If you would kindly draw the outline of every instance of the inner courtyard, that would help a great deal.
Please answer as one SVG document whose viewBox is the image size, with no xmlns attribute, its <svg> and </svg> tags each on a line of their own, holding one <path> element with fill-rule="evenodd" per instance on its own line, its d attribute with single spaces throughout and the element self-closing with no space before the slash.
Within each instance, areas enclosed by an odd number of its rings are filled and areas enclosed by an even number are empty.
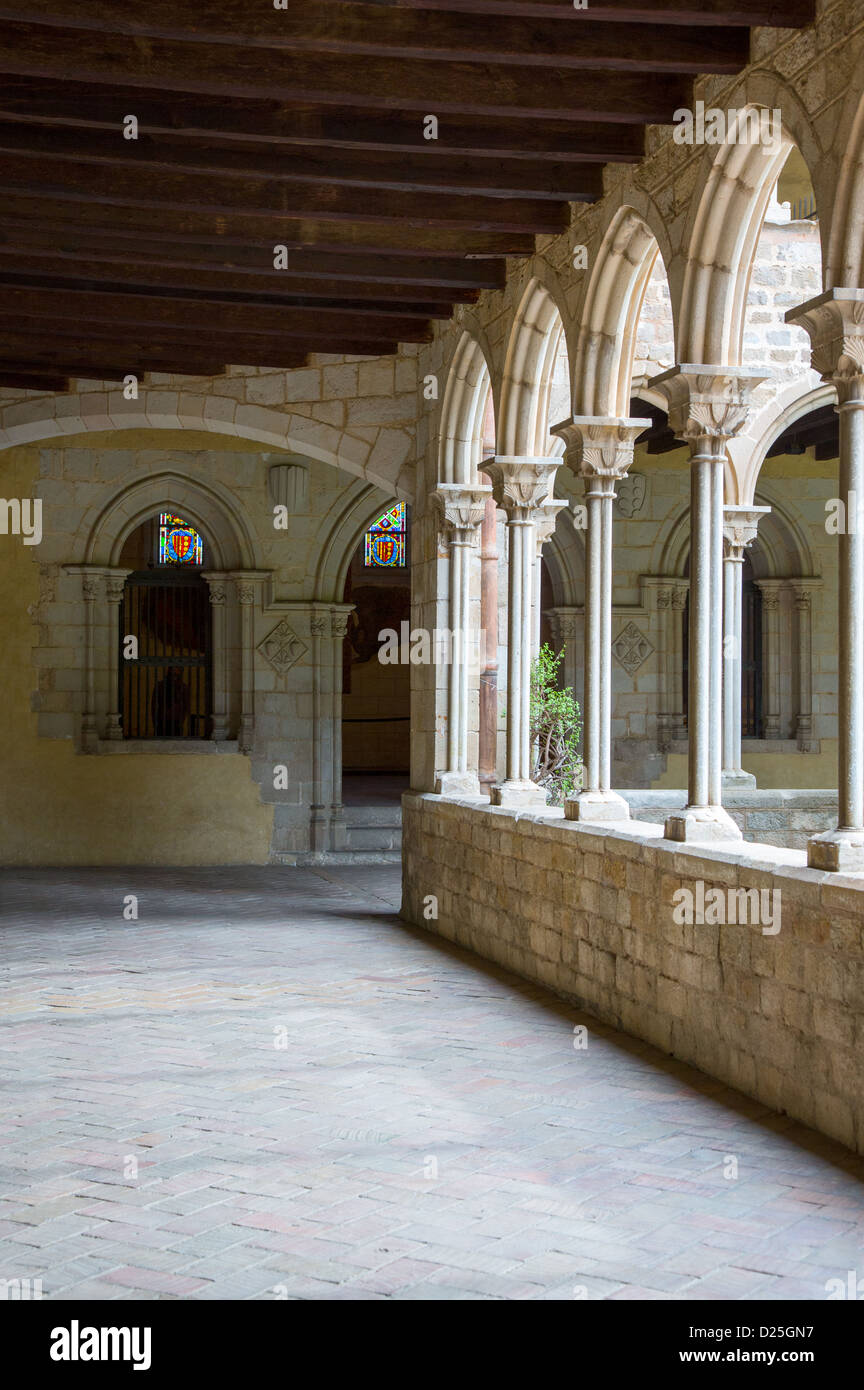
<svg viewBox="0 0 864 1390">
<path fill-rule="evenodd" d="M 0 1016 L 3 1022 L 0 1294 L 66 1300 L 860 1300 L 864 1286 L 864 5 L 822 0 L 648 1 L 306 0 L 258 8 L 154 1 L 140 12 L 111 13 L 101 0 L 0 5 L 0 281 L 7 306 L 0 344 Z"/>
</svg>

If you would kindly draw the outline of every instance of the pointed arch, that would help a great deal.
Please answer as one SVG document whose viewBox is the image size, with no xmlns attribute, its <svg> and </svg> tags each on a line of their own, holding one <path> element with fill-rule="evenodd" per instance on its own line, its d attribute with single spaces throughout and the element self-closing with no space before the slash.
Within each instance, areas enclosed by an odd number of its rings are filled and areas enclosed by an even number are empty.
<svg viewBox="0 0 864 1390">
<path fill-rule="evenodd" d="M 483 450 L 484 420 L 491 381 L 488 359 L 478 340 L 467 331 L 463 331 L 454 353 L 447 379 L 441 413 L 439 443 L 438 482 L 476 485 Z"/>
<path fill-rule="evenodd" d="M 94 391 L 51 396 L 0 406 L 0 449 L 47 440 L 71 441 L 77 434 L 138 429 L 170 430 L 187 429 L 263 442 L 272 448 L 322 462 L 381 487 L 387 494 L 394 490 L 402 500 L 413 500 L 413 468 L 406 468 L 403 453 L 394 452 L 391 462 L 392 477 L 387 474 L 387 454 L 378 446 L 334 426 L 284 410 L 241 404 L 233 397 L 212 394 L 205 397 L 190 391 L 142 387 L 136 400 L 125 400 L 121 391 Z"/>
<path fill-rule="evenodd" d="M 565 330 L 563 317 L 559 305 L 562 301 L 550 289 L 545 281 L 549 272 L 542 278 L 535 274 L 526 288 L 512 326 L 508 343 L 502 386 L 497 448 L 502 454 L 542 457 L 552 452 L 549 436 L 549 409 L 556 359 Z"/>
<path fill-rule="evenodd" d="M 649 223 L 635 207 L 628 204 L 617 209 L 605 233 L 589 283 L 584 305 L 574 368 L 574 412 L 580 415 L 624 417 L 628 416 L 638 323 L 646 289 L 660 251 L 660 245 Z"/>
<path fill-rule="evenodd" d="M 260 557 L 255 539 L 230 494 L 219 485 L 170 470 L 164 470 L 139 479 L 117 492 L 97 515 L 85 514 L 73 551 L 88 565 L 118 566 L 125 541 L 137 527 L 161 510 L 173 509 L 205 537 L 212 559 L 207 561 L 209 569 L 260 569 Z"/>
<path fill-rule="evenodd" d="M 694 198 L 694 211 L 688 242 L 681 311 L 679 357 L 684 362 L 739 365 L 742 359 L 745 316 L 752 266 L 770 198 L 781 171 L 795 142 L 781 127 L 773 146 L 747 141 L 742 138 L 754 113 L 764 109 L 751 100 L 736 111 L 726 139 L 711 162 L 700 197 Z"/>
</svg>

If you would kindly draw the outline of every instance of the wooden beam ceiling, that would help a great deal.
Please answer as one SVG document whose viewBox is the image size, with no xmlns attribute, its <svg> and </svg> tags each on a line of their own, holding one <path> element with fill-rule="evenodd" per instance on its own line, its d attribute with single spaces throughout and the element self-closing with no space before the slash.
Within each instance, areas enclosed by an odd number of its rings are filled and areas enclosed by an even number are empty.
<svg viewBox="0 0 864 1390">
<path fill-rule="evenodd" d="M 566 0 L 289 0 L 282 9 L 235 0 L 149 0 L 143 7 L 122 7 L 113 0 L 0 0 L 0 283 L 8 316 L 0 349 L 0 385 L 47 390 L 76 375 L 219 371 L 224 363 L 290 368 L 314 353 L 380 354 L 430 339 L 431 321 L 505 282 L 505 257 L 531 255 L 536 236 L 566 229 L 570 203 L 599 198 L 604 163 L 638 160 L 648 122 L 669 122 L 676 107 L 690 105 L 696 73 L 735 73 L 748 62 L 750 25 L 802 26 L 812 18 L 813 0 L 628 0 L 595 0 L 583 11 Z M 437 119 L 437 139 L 429 139 L 428 116 Z M 285 246 L 284 264 L 274 265 L 275 247 Z M 136 138 L 127 138 L 129 116 L 137 120 Z"/>
</svg>

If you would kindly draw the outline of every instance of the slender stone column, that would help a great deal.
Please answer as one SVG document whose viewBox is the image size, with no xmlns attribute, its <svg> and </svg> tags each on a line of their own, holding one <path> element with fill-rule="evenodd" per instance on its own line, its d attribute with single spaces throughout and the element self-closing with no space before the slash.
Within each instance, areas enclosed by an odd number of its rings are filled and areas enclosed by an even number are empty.
<svg viewBox="0 0 864 1390">
<path fill-rule="evenodd" d="M 666 672 L 664 702 L 666 708 L 658 714 L 658 745 L 661 752 L 668 752 L 671 742 L 685 737 L 683 693 L 683 624 L 682 615 L 686 607 L 689 582 L 670 577 L 658 592 L 657 606 L 664 616 L 663 640 L 666 657 Z"/>
<path fill-rule="evenodd" d="M 332 764 L 331 772 L 332 800 L 330 811 L 330 848 L 335 851 L 344 849 L 347 842 L 347 834 L 342 797 L 342 704 L 343 682 L 343 650 L 349 616 L 353 609 L 353 604 L 331 608 L 332 663 L 331 668 Z"/>
<path fill-rule="evenodd" d="M 798 662 L 798 712 L 796 722 L 796 737 L 799 750 L 803 752 L 812 752 L 814 747 L 812 713 L 812 593 L 819 581 L 804 579 L 795 579 L 791 585 L 794 596 L 797 616 Z"/>
<path fill-rule="evenodd" d="M 568 505 L 567 500 L 550 499 L 537 509 L 535 520 L 536 555 L 533 593 L 533 617 L 532 658 L 539 654 L 542 614 L 542 547 L 554 534 L 558 513 Z"/>
<path fill-rule="evenodd" d="M 613 510 L 616 483 L 625 476 L 632 462 L 635 440 L 651 423 L 646 419 L 617 419 L 602 417 L 575 417 L 553 428 L 552 432 L 565 440 L 567 462 L 584 480 L 588 523 L 586 541 L 584 724 L 583 741 L 585 772 L 584 790 L 565 801 L 565 816 L 569 819 L 587 821 L 613 821 L 629 819 L 629 806 L 623 798 L 611 790 L 611 653 Z"/>
<path fill-rule="evenodd" d="M 82 591 L 85 607 L 85 646 L 84 650 L 85 702 L 82 720 L 82 751 L 93 754 L 97 751 L 99 734 L 96 701 L 96 646 L 95 642 L 96 606 L 103 594 L 104 573 L 101 568 L 79 567 L 82 578 Z"/>
<path fill-rule="evenodd" d="M 508 679 L 507 702 L 507 762 L 505 782 L 490 789 L 493 804 L 504 806 L 545 805 L 546 792 L 531 781 L 530 680 L 533 644 L 533 595 L 536 561 L 535 521 L 538 509 L 549 497 L 555 473 L 564 461 L 559 457 L 498 456 L 484 463 L 483 470 L 492 478 L 495 500 L 507 513 L 509 546 L 508 565 Z"/>
<path fill-rule="evenodd" d="M 123 737 L 119 676 L 120 666 L 120 645 L 122 637 L 120 626 L 126 578 L 131 570 L 114 570 L 106 574 L 106 596 L 108 604 L 108 644 L 109 681 L 108 690 L 109 711 L 106 717 L 105 738 L 112 741 L 121 741 Z"/>
<path fill-rule="evenodd" d="M 483 659 L 479 682 L 479 715 L 478 770 L 480 788 L 488 794 L 497 777 L 498 695 L 498 578 L 497 509 L 493 496 L 486 501 L 481 529 L 481 622 L 483 649 Z"/>
<path fill-rule="evenodd" d="M 235 581 L 238 601 L 241 609 L 241 695 L 239 741 L 239 750 L 244 753 L 251 753 L 254 742 L 255 683 L 255 607 L 260 595 L 260 584 L 269 576 L 265 571 L 235 571 L 229 576 Z"/>
<path fill-rule="evenodd" d="M 756 778 L 741 768 L 742 680 L 742 580 L 745 549 L 755 541 L 760 517 L 770 512 L 770 508 L 728 505 L 724 508 L 723 613 L 723 721 L 722 786 L 756 787 Z"/>
<path fill-rule="evenodd" d="M 228 584 L 228 576 L 222 572 L 203 572 L 202 577 L 208 584 L 211 612 L 212 664 L 212 732 L 211 737 L 213 741 L 225 741 L 229 738 L 226 633 L 226 615 Z"/>
<path fill-rule="evenodd" d="M 837 829 L 813 837 L 808 844 L 808 865 L 819 870 L 864 872 L 864 507 L 864 289 L 834 288 L 786 314 L 787 321 L 803 326 L 810 336 L 813 367 L 837 388 L 839 423 L 839 489 L 846 511 L 846 528 L 838 535 L 839 569 L 838 820 Z"/>
<path fill-rule="evenodd" d="M 649 383 L 667 397 L 670 424 L 676 436 L 690 444 L 691 493 L 690 498 L 691 540 L 690 579 L 688 728 L 688 804 L 684 811 L 672 815 L 666 820 L 665 837 L 680 841 L 741 839 L 741 831 L 721 805 L 721 750 L 723 626 L 722 606 L 723 568 L 723 492 L 727 442 L 744 426 L 751 392 L 764 378 L 761 374 L 736 367 L 685 364 L 671 369 Z"/>
<path fill-rule="evenodd" d="M 431 495 L 439 510 L 442 526 L 447 535 L 449 560 L 449 619 L 451 632 L 449 645 L 447 769 L 436 778 L 435 791 L 442 795 L 480 797 L 480 787 L 477 770 L 469 767 L 469 741 L 470 677 L 472 637 L 470 629 L 471 562 L 479 527 L 483 520 L 487 501 L 493 495 L 490 486 L 469 487 L 457 484 L 443 484 Z M 481 635 L 478 628 L 473 636 Z"/>
<path fill-rule="evenodd" d="M 763 736 L 767 739 L 778 739 L 782 738 L 781 721 L 781 682 L 780 678 L 781 656 L 781 593 L 786 586 L 784 580 L 757 580 L 756 584 L 760 591 L 762 604 L 763 670 L 763 719 Z"/>
</svg>

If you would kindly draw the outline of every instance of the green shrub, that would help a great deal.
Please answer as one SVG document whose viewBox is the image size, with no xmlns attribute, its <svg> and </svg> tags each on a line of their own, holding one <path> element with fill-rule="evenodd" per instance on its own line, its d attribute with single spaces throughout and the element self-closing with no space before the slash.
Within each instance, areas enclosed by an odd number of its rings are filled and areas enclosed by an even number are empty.
<svg viewBox="0 0 864 1390">
<path fill-rule="evenodd" d="M 557 654 L 545 643 L 531 666 L 530 718 L 533 755 L 532 780 L 546 789 L 548 804 L 561 805 L 565 797 L 580 790 L 583 770 L 580 754 L 582 725 L 580 708 L 570 688 L 560 689 L 558 685 L 560 665 L 564 655 L 564 648 Z"/>
</svg>

